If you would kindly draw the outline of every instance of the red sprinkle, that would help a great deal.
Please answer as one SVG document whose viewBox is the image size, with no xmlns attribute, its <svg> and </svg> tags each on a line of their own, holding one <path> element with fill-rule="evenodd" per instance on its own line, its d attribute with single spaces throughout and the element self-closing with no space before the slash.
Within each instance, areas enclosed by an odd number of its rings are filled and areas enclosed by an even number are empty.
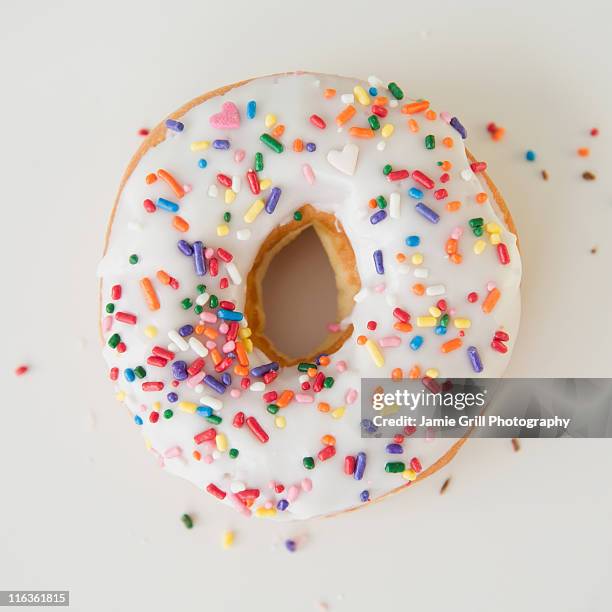
<svg viewBox="0 0 612 612">
<path fill-rule="evenodd" d="M 160 356 L 149 356 L 147 359 L 147 364 L 158 367 L 164 367 L 168 364 L 168 360 Z"/>
<path fill-rule="evenodd" d="M 387 176 L 387 180 L 391 182 L 395 181 L 399 181 L 405 179 L 409 177 L 409 171 L 405 169 L 401 169 L 403 170 L 399 170 L 391 171 Z"/>
<path fill-rule="evenodd" d="M 267 443 L 269 439 L 268 435 L 258 422 L 256 418 L 251 416 L 246 419 L 246 424 L 250 430 L 261 443 Z"/>
<path fill-rule="evenodd" d="M 143 205 L 145 209 L 148 213 L 152 213 L 156 212 L 156 207 L 153 201 L 147 198 L 143 201 Z"/>
<path fill-rule="evenodd" d="M 133 314 L 124 312 L 117 312 L 115 315 L 115 319 L 121 322 L 126 324 L 135 325 L 137 321 L 137 316 Z"/>
<path fill-rule="evenodd" d="M 503 354 L 507 352 L 508 348 L 500 341 L 495 339 L 491 342 L 491 347 L 496 351 Z"/>
<path fill-rule="evenodd" d="M 317 456 L 320 461 L 324 461 L 332 457 L 336 454 L 336 451 L 335 446 L 331 445 L 327 445 L 329 446 L 325 446 L 321 451 L 320 450 Z"/>
<path fill-rule="evenodd" d="M 325 129 L 326 127 L 326 122 L 319 116 L 315 114 L 314 114 L 310 116 L 310 122 L 318 128 L 321 129 Z"/>
<path fill-rule="evenodd" d="M 233 259 L 233 255 L 229 252 L 222 248 L 218 248 L 217 251 L 217 256 L 223 261 L 227 263 L 231 262 Z"/>
<path fill-rule="evenodd" d="M 211 482 L 208 486 L 207 484 L 206 491 L 208 492 L 219 499 L 222 500 L 226 497 L 226 492 L 222 490 L 212 483 Z"/>
<path fill-rule="evenodd" d="M 245 420 L 245 416 L 244 412 L 238 412 L 234 417 L 234 418 L 232 422 L 233 426 L 237 428 L 242 428 L 244 424 Z"/>
<path fill-rule="evenodd" d="M 349 455 L 345 457 L 344 462 L 344 473 L 348 475 L 352 475 L 354 472 L 355 468 L 356 460 L 354 456 Z"/>
<path fill-rule="evenodd" d="M 149 129 L 145 128 L 140 128 L 138 131 L 138 135 L 143 137 L 148 136 L 150 132 Z"/>
<path fill-rule="evenodd" d="M 371 110 L 373 114 L 383 118 L 387 116 L 388 112 L 386 108 L 382 106 L 378 105 L 372 105 Z"/>
<path fill-rule="evenodd" d="M 509 252 L 507 246 L 503 243 L 499 243 L 497 246 L 497 252 L 499 261 L 503 265 L 507 265 L 510 261 L 510 257 Z"/>
<path fill-rule="evenodd" d="M 110 369 L 109 376 L 110 380 L 116 381 L 118 378 L 119 371 L 118 367 L 114 367 Z"/>
<path fill-rule="evenodd" d="M 210 441 L 216 438 L 217 433 L 215 428 L 210 428 L 199 433 L 194 436 L 194 442 L 199 445 L 206 441 Z"/>
<path fill-rule="evenodd" d="M 478 294 L 475 292 L 470 292 L 467 297 L 468 302 L 473 303 L 475 303 L 478 299 Z"/>
<path fill-rule="evenodd" d="M 175 356 L 175 353 L 171 351 L 159 346 L 155 346 L 154 348 L 153 346 L 152 352 L 154 355 L 162 357 L 168 360 L 173 360 Z"/>
<path fill-rule="evenodd" d="M 428 189 L 432 189 L 434 186 L 434 181 L 422 172 L 418 170 L 414 170 L 412 174 L 413 180 L 420 184 Z"/>
<path fill-rule="evenodd" d="M 230 188 L 232 185 L 232 179 L 228 176 L 221 173 L 218 173 L 216 179 L 217 177 L 218 182 L 222 184 L 224 186 Z"/>
<path fill-rule="evenodd" d="M 247 172 L 247 179 L 251 192 L 256 195 L 260 193 L 260 185 L 258 177 L 255 171 L 250 168 Z"/>
<path fill-rule="evenodd" d="M 417 457 L 413 457 L 410 462 L 411 469 L 412 469 L 417 473 L 418 473 L 422 470 L 422 466 L 421 463 Z"/>
<path fill-rule="evenodd" d="M 22 366 L 18 366 L 15 370 L 15 375 L 17 376 L 21 376 L 25 374 L 29 369 L 28 366 L 24 365 L 20 365 Z"/>
<path fill-rule="evenodd" d="M 487 164 L 483 161 L 478 161 L 480 162 L 474 162 L 470 164 L 470 167 L 473 172 L 476 173 L 484 172 L 487 168 Z"/>
<path fill-rule="evenodd" d="M 142 382 L 142 387 L 143 391 L 151 392 L 155 391 L 159 391 L 163 389 L 164 387 L 164 383 L 160 381 L 151 381 L 147 382 Z"/>
<path fill-rule="evenodd" d="M 111 290 L 111 299 L 114 300 L 118 300 L 121 298 L 122 294 L 122 289 L 121 285 L 114 285 Z"/>
<path fill-rule="evenodd" d="M 444 199 L 444 198 L 448 197 L 448 192 L 446 189 L 442 188 L 437 190 L 434 193 L 434 197 L 438 200 Z"/>
<path fill-rule="evenodd" d="M 497 340 L 504 341 L 504 342 L 509 340 L 509 335 L 505 332 L 501 330 L 499 330 L 495 332 L 494 338 Z"/>
<path fill-rule="evenodd" d="M 393 313 L 394 317 L 398 319 L 400 322 L 404 323 L 408 323 L 410 319 L 410 317 L 409 313 L 402 309 L 398 307 L 396 307 L 393 311 Z"/>
</svg>

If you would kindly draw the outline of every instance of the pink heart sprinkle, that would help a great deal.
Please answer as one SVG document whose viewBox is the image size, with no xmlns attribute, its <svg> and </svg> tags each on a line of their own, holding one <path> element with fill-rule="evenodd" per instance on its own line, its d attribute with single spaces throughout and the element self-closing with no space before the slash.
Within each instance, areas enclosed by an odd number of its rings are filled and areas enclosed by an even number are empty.
<svg viewBox="0 0 612 612">
<path fill-rule="evenodd" d="M 234 160 L 237 164 L 238 163 L 242 162 L 244 159 L 246 154 L 244 150 L 240 149 L 237 149 L 234 155 Z"/>
<path fill-rule="evenodd" d="M 377 293 L 382 293 L 384 292 L 386 288 L 386 284 L 384 283 L 380 283 L 374 287 L 374 291 Z"/>
<path fill-rule="evenodd" d="M 204 252 L 204 255 L 206 259 L 211 259 L 214 254 L 214 249 L 210 248 L 206 248 Z"/>
<path fill-rule="evenodd" d="M 221 111 L 211 116 L 210 121 L 211 126 L 217 129 L 236 129 L 240 127 L 240 117 L 238 109 L 232 101 L 223 103 Z"/>
</svg>

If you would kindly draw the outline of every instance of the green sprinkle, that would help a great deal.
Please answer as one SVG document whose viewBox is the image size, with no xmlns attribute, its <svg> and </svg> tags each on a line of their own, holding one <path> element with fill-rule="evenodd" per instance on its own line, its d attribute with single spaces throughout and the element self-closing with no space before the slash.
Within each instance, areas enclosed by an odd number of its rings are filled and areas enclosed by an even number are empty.
<svg viewBox="0 0 612 612">
<path fill-rule="evenodd" d="M 186 310 L 192 307 L 193 305 L 193 303 L 191 299 L 190 298 L 186 298 L 181 301 L 182 308 Z"/>
<path fill-rule="evenodd" d="M 473 218 L 468 221 L 471 228 L 481 227 L 484 223 L 484 219 L 482 218 Z"/>
<path fill-rule="evenodd" d="M 386 164 L 383 168 L 383 173 L 386 177 L 392 171 L 392 167 L 390 164 Z"/>
<path fill-rule="evenodd" d="M 267 407 L 267 411 L 271 414 L 273 415 L 278 413 L 279 409 L 278 405 L 274 404 L 268 404 Z"/>
<path fill-rule="evenodd" d="M 137 263 L 138 263 L 139 259 L 138 255 L 134 254 L 133 254 L 129 256 L 129 263 L 133 265 Z"/>
<path fill-rule="evenodd" d="M 380 123 L 378 118 L 376 115 L 372 115 L 368 117 L 368 122 L 372 130 L 378 130 L 380 127 Z"/>
<path fill-rule="evenodd" d="M 199 284 L 196 288 L 198 293 L 201 294 L 205 293 L 206 289 L 206 285 L 202 284 Z"/>
<path fill-rule="evenodd" d="M 215 308 L 218 306 L 219 302 L 219 300 L 217 296 L 215 295 L 211 295 L 209 299 L 209 305 L 211 308 Z"/>
<path fill-rule="evenodd" d="M 189 514 L 184 514 L 181 516 L 181 520 L 186 528 L 188 529 L 192 529 L 193 525 L 193 521 Z"/>
<path fill-rule="evenodd" d="M 200 314 L 202 313 L 204 309 L 203 308 L 202 306 L 197 304 L 194 308 L 194 312 L 199 315 Z"/>
<path fill-rule="evenodd" d="M 402 100 L 404 96 L 404 94 L 401 88 L 394 82 L 390 82 L 388 85 L 388 88 L 392 95 L 398 100 Z"/>
<path fill-rule="evenodd" d="M 231 220 L 231 213 L 229 212 L 225 212 L 223 216 L 223 220 L 227 223 L 229 223 Z"/>
<path fill-rule="evenodd" d="M 473 234 L 478 237 L 480 237 L 482 236 L 484 232 L 483 227 L 475 227 L 477 228 L 473 228 Z"/>
<path fill-rule="evenodd" d="M 447 327 L 449 322 L 450 317 L 449 316 L 448 314 L 444 314 L 440 319 L 439 321 L 439 325 L 443 327 Z"/>
<path fill-rule="evenodd" d="M 284 150 L 284 145 L 268 134 L 265 133 L 260 136 L 260 141 L 267 145 L 271 149 L 277 153 L 281 154 Z"/>
<path fill-rule="evenodd" d="M 173 411 L 170 409 L 166 409 L 163 413 L 163 415 L 165 419 L 169 419 L 173 417 Z"/>
<path fill-rule="evenodd" d="M 425 137 L 425 148 L 428 149 L 435 149 L 435 136 L 430 134 Z"/>
<path fill-rule="evenodd" d="M 238 457 L 239 453 L 239 450 L 235 448 L 231 448 L 228 453 L 230 458 L 234 459 Z"/>
<path fill-rule="evenodd" d="M 222 418 L 217 415 L 212 415 L 206 417 L 207 422 L 211 423 L 212 424 L 218 425 L 222 422 Z"/>
<path fill-rule="evenodd" d="M 115 309 L 115 305 L 112 303 L 108 303 L 105 308 L 106 312 L 109 314 L 113 313 Z"/>
<path fill-rule="evenodd" d="M 386 466 L 385 467 L 385 471 L 389 473 L 399 473 L 404 471 L 405 470 L 405 466 L 404 462 L 387 462 Z"/>
<path fill-rule="evenodd" d="M 119 334 L 115 333 L 108 340 L 108 344 L 111 348 L 115 349 L 121 340 Z"/>
<path fill-rule="evenodd" d="M 333 387 L 334 383 L 335 382 L 333 377 L 326 377 L 324 380 L 323 386 L 328 389 L 332 387 Z"/>
<path fill-rule="evenodd" d="M 376 198 L 376 202 L 379 208 L 381 209 L 385 209 L 387 206 L 387 202 L 384 196 L 381 195 Z"/>
<path fill-rule="evenodd" d="M 254 166 L 254 171 L 259 172 L 263 171 L 264 167 L 264 162 L 262 153 L 258 152 L 255 155 Z"/>
<path fill-rule="evenodd" d="M 293 216 L 294 220 L 299 222 L 300 221 L 302 220 L 303 216 L 301 212 L 300 211 L 296 211 Z"/>
<path fill-rule="evenodd" d="M 314 468 L 314 458 L 310 456 L 308 456 L 303 458 L 303 464 L 306 469 L 310 470 Z"/>
<path fill-rule="evenodd" d="M 141 366 L 137 366 L 133 371 L 136 376 L 141 379 L 145 377 L 146 375 L 146 370 Z"/>
<path fill-rule="evenodd" d="M 306 372 L 310 369 L 314 368 L 315 369 L 317 368 L 316 364 L 304 362 L 300 362 L 302 363 L 299 363 L 297 369 L 301 372 Z"/>
</svg>

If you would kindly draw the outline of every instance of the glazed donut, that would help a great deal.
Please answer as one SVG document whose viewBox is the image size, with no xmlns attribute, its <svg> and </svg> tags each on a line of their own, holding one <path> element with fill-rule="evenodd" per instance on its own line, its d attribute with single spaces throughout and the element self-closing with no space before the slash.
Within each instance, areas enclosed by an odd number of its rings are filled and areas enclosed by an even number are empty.
<svg viewBox="0 0 612 612">
<path fill-rule="evenodd" d="M 373 77 L 366 81 L 309 73 L 291 73 L 244 81 L 206 94 L 185 105 L 149 134 L 127 168 L 113 209 L 100 268 L 101 328 L 111 379 L 161 466 L 247 515 L 294 519 L 333 514 L 367 504 L 434 472 L 454 455 L 464 440 L 404 438 L 406 431 L 388 449 L 389 440 L 361 437 L 360 383 L 362 378 L 498 377 L 506 368 L 519 325 L 521 265 L 514 225 L 503 199 L 485 172 L 486 164 L 471 157 L 464 145 L 467 131 L 456 116 L 432 110 L 429 102 Z M 266 336 L 260 283 L 272 258 L 306 228 L 315 229 L 333 266 L 338 290 L 338 324 L 316 353 L 296 360 L 278 350 Z"/>
</svg>

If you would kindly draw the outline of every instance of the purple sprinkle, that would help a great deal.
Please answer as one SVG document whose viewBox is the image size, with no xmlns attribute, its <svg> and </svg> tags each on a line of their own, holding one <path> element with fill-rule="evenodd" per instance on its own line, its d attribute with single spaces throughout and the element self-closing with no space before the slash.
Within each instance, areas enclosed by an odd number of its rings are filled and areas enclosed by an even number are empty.
<svg viewBox="0 0 612 612">
<path fill-rule="evenodd" d="M 187 365 L 185 361 L 179 361 L 172 362 L 172 374 L 175 379 L 180 381 L 188 379 Z"/>
<path fill-rule="evenodd" d="M 178 332 L 182 337 L 186 337 L 194 333 L 194 328 L 191 324 L 187 324 L 179 328 Z"/>
<path fill-rule="evenodd" d="M 288 539 L 285 542 L 285 546 L 289 552 L 295 552 L 297 545 L 295 541 L 296 540 Z"/>
<path fill-rule="evenodd" d="M 226 386 L 230 386 L 232 381 L 231 375 L 227 372 L 223 372 L 225 373 L 222 373 L 221 378 L 222 383 Z"/>
<path fill-rule="evenodd" d="M 207 385 L 218 393 L 221 394 L 225 393 L 226 387 L 222 382 L 210 375 L 206 375 L 202 382 Z"/>
<path fill-rule="evenodd" d="M 370 497 L 369 491 L 367 490 L 363 490 L 360 494 L 360 498 L 362 502 L 366 502 L 369 501 Z"/>
<path fill-rule="evenodd" d="M 381 250 L 376 250 L 373 254 L 374 263 L 376 271 L 380 275 L 384 274 L 385 270 L 384 271 L 383 255 Z"/>
<path fill-rule="evenodd" d="M 278 501 L 277 505 L 277 509 L 281 511 L 282 511 L 286 510 L 289 505 L 289 503 L 286 499 L 282 499 Z"/>
<path fill-rule="evenodd" d="M 374 225 L 384 220 L 387 216 L 387 214 L 385 210 L 379 210 L 370 217 L 370 223 Z"/>
<path fill-rule="evenodd" d="M 219 139 L 213 141 L 213 148 L 220 150 L 226 150 L 230 148 L 230 144 L 229 140 L 219 140 Z"/>
<path fill-rule="evenodd" d="M 311 142 L 310 142 L 306 144 L 306 148 L 308 152 L 312 152 L 316 151 L 316 144 Z"/>
<path fill-rule="evenodd" d="M 354 480 L 361 480 L 364 475 L 367 460 L 365 452 L 359 452 L 356 457 L 356 461 L 354 475 Z"/>
<path fill-rule="evenodd" d="M 476 347 L 470 345 L 467 349 L 468 356 L 473 369 L 477 373 L 482 372 L 484 368 L 478 351 Z"/>
<path fill-rule="evenodd" d="M 268 214 L 272 214 L 277 206 L 281 193 L 281 189 L 277 187 L 273 187 L 265 203 L 265 209 Z"/>
<path fill-rule="evenodd" d="M 184 128 L 184 124 L 182 122 L 171 119 L 166 119 L 165 124 L 167 128 L 176 132 L 182 132 Z"/>
<path fill-rule="evenodd" d="M 467 135 L 467 133 L 464 127 L 461 123 L 457 117 L 453 117 L 450 122 L 450 125 L 461 135 L 462 139 L 466 139 Z"/>
<path fill-rule="evenodd" d="M 193 252 L 195 271 L 198 276 L 204 276 L 206 273 L 206 264 L 204 256 L 204 249 L 203 245 L 201 241 L 197 241 L 193 243 Z"/>
<path fill-rule="evenodd" d="M 177 245 L 179 249 L 184 255 L 188 256 L 192 256 L 193 254 L 193 248 L 187 241 L 183 240 L 179 240 L 177 244 Z"/>
<path fill-rule="evenodd" d="M 270 363 L 255 367 L 250 370 L 250 374 L 254 377 L 261 377 L 270 371 L 274 371 L 279 369 L 279 365 L 278 362 L 270 362 Z"/>
<path fill-rule="evenodd" d="M 178 399 L 178 394 L 174 392 L 171 392 L 167 394 L 167 400 L 172 403 L 176 402 Z"/>
<path fill-rule="evenodd" d="M 438 223 L 440 216 L 433 210 L 427 206 L 423 203 L 418 203 L 415 207 L 416 210 L 429 221 L 432 223 Z"/>
<path fill-rule="evenodd" d="M 401 444 L 395 443 L 391 443 L 386 446 L 386 452 L 390 454 L 403 454 L 404 450 Z"/>
</svg>

